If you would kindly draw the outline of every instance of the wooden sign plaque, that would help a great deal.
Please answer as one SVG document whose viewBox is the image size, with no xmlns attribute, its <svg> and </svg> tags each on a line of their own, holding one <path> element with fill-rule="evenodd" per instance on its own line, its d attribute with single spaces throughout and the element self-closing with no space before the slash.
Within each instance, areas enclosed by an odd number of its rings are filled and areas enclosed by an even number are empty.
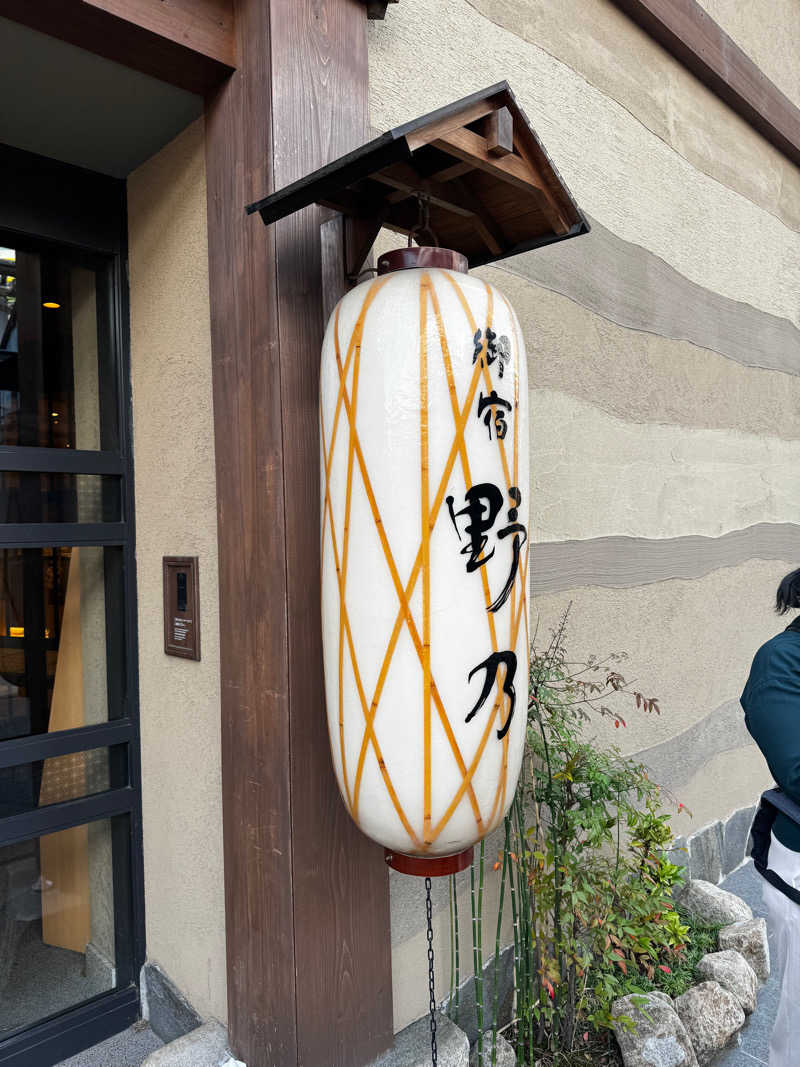
<svg viewBox="0 0 800 1067">
<path fill-rule="evenodd" d="M 200 661 L 199 576 L 198 557 L 163 557 L 164 617 L 164 651 L 168 655 Z"/>
</svg>

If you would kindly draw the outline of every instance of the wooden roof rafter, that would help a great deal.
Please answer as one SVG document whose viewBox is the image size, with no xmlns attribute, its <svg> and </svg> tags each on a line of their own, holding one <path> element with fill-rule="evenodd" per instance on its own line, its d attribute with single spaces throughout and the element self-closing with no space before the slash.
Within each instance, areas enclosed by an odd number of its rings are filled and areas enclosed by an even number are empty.
<svg viewBox="0 0 800 1067">
<path fill-rule="evenodd" d="M 359 255 L 371 232 L 375 234 L 383 226 L 408 235 L 418 227 L 421 203 L 430 229 L 439 243 L 463 253 L 473 267 L 588 232 L 589 227 L 505 81 L 395 129 L 308 176 L 248 206 L 248 213 L 259 212 L 266 225 L 313 203 L 322 204 L 358 224 L 358 251 L 347 255 L 349 269 L 357 272 Z"/>
</svg>

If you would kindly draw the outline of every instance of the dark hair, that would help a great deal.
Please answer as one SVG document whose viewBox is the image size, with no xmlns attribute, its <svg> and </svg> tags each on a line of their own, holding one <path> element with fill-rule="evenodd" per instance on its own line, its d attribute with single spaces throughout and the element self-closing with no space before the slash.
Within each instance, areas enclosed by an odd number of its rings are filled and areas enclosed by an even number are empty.
<svg viewBox="0 0 800 1067">
<path fill-rule="evenodd" d="M 800 568 L 784 576 L 778 587 L 776 597 L 776 611 L 780 614 L 784 614 L 792 608 L 796 608 L 800 607 Z"/>
</svg>

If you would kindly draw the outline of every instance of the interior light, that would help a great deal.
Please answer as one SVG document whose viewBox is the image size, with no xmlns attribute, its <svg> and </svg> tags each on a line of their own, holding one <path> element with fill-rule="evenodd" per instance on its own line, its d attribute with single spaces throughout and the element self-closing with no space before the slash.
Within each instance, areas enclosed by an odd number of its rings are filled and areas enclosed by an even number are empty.
<svg viewBox="0 0 800 1067">
<path fill-rule="evenodd" d="M 15 627 L 11 626 L 9 630 L 10 636 L 18 638 L 24 637 L 24 627 Z"/>
<path fill-rule="evenodd" d="M 59 413 L 55 411 L 52 411 L 51 414 L 52 417 L 57 418 L 59 415 Z"/>
<path fill-rule="evenodd" d="M 43 302 L 43 307 L 47 309 L 58 309 L 61 307 L 60 303 L 50 301 Z"/>
<path fill-rule="evenodd" d="M 0 247 L 0 260 L 8 262 L 16 262 L 16 252 L 12 249 L 4 247 Z"/>
</svg>

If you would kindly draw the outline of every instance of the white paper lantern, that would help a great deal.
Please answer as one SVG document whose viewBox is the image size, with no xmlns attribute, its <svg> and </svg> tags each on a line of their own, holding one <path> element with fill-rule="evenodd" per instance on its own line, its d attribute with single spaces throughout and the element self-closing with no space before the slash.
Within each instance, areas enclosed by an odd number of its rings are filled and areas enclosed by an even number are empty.
<svg viewBox="0 0 800 1067">
<path fill-rule="evenodd" d="M 344 803 L 362 831 L 393 853 L 426 859 L 461 854 L 500 824 L 513 798 L 524 747 L 528 691 L 529 461 L 526 359 L 520 328 L 508 300 L 487 282 L 467 275 L 465 258 L 448 250 L 414 248 L 380 257 L 381 275 L 348 292 L 331 315 L 324 341 L 321 372 L 322 608 L 326 702 L 333 763 Z"/>
</svg>

